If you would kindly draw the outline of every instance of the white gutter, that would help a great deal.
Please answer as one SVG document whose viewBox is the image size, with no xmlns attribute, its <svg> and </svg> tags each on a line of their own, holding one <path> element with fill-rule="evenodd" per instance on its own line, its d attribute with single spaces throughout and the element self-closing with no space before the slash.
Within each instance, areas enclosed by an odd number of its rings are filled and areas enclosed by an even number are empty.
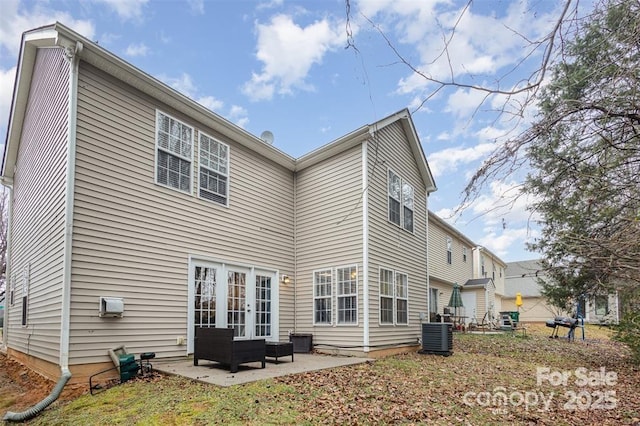
<svg viewBox="0 0 640 426">
<path fill-rule="evenodd" d="M 363 269 L 362 275 L 363 285 L 363 316 L 364 320 L 363 331 L 363 352 L 370 352 L 370 325 L 368 272 L 369 268 L 369 264 L 368 241 L 369 237 L 368 206 L 368 142 L 366 140 L 362 142 L 362 189 L 363 193 L 362 197 L 363 207 Z"/>
<path fill-rule="evenodd" d="M 5 274 L 5 299 L 4 303 L 2 343 L 2 350 L 6 352 L 7 348 L 9 326 L 8 326 L 10 302 L 10 295 L 11 289 L 10 287 L 12 283 L 11 278 L 11 268 L 12 264 L 11 260 L 12 244 L 12 226 L 13 204 L 13 181 L 2 178 L 2 184 L 9 189 L 8 199 L 7 216 L 6 244 L 5 263 L 6 267 Z"/>
<path fill-rule="evenodd" d="M 71 281 L 72 248 L 73 226 L 73 215 L 75 184 L 76 152 L 77 101 L 78 91 L 78 81 L 79 57 L 83 48 L 82 42 L 77 41 L 74 49 L 65 48 L 65 53 L 70 61 L 68 121 L 68 137 L 65 210 L 65 224 L 63 270 L 60 349 L 60 366 L 64 374 L 69 371 L 70 323 Z"/>
</svg>

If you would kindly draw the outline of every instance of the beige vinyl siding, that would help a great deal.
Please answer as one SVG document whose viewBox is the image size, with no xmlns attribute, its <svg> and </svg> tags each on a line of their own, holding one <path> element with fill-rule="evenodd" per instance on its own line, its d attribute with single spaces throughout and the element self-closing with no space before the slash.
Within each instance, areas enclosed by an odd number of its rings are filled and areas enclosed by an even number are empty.
<svg viewBox="0 0 640 426">
<path fill-rule="evenodd" d="M 429 275 L 446 282 L 464 285 L 468 280 L 473 278 L 473 264 L 472 247 L 466 241 L 462 240 L 455 234 L 449 230 L 431 216 L 429 223 Z M 447 237 L 451 238 L 452 242 L 452 264 L 447 264 Z M 462 247 L 467 247 L 467 261 L 463 262 Z"/>
<path fill-rule="evenodd" d="M 444 309 L 449 302 L 451 296 L 452 290 L 452 286 L 446 283 L 430 278 L 430 288 L 434 288 L 438 289 L 438 297 L 437 312 L 441 315 L 444 313 Z"/>
<path fill-rule="evenodd" d="M 6 308 L 9 312 L 9 324 L 4 324 L 8 334 L 8 347 L 57 364 L 59 360 L 61 319 L 61 299 L 63 268 L 66 163 L 68 132 L 68 97 L 69 63 L 65 60 L 62 49 L 39 49 L 37 53 L 15 171 L 12 226 L 11 272 L 15 285 L 14 305 L 10 306 L 8 297 Z M 27 327 L 21 327 L 22 302 L 25 268 L 29 269 L 28 310 Z"/>
<path fill-rule="evenodd" d="M 360 145 L 300 171 L 297 175 L 297 210 L 296 221 L 297 243 L 297 323 L 296 332 L 313 333 L 314 344 L 344 346 L 362 345 L 363 340 L 362 261 L 363 240 L 362 227 L 362 149 Z M 332 312 L 334 326 L 321 325 L 313 326 L 313 272 L 317 270 L 344 267 L 354 265 L 358 267 L 358 325 L 335 325 L 337 316 L 335 272 L 332 287 Z"/>
<path fill-rule="evenodd" d="M 544 297 L 522 297 L 523 304 L 519 309 L 515 304 L 515 298 L 511 298 L 503 300 L 502 305 L 502 311 L 519 311 L 519 318 L 520 322 L 546 322 L 547 320 L 551 320 L 557 315 L 561 314 L 566 315 L 566 313 L 559 313 L 556 308 L 549 305 L 546 301 Z"/>
<path fill-rule="evenodd" d="M 176 337 L 187 337 L 188 268 L 190 255 L 226 262 L 277 270 L 282 274 L 293 275 L 293 173 L 222 136 L 214 129 L 203 126 L 126 86 L 87 64 L 81 62 L 78 109 L 78 135 L 72 279 L 71 344 L 70 364 L 105 361 L 107 349 L 124 343 L 131 352 L 153 351 L 160 357 L 186 355 L 186 346 L 176 345 Z M 155 184 L 155 130 L 156 108 L 194 128 L 194 151 L 192 195 Z M 197 197 L 198 130 L 218 139 L 230 146 L 230 175 L 229 208 Z M 280 285 L 280 339 L 285 339 L 287 330 L 293 327 L 293 288 Z M 100 296 L 124 297 L 124 317 L 119 319 L 98 318 L 98 301 Z"/>
<path fill-rule="evenodd" d="M 369 272 L 370 328 L 370 342 L 372 349 L 411 342 L 416 342 L 420 332 L 420 313 L 428 314 L 427 297 L 426 220 L 426 189 L 405 134 L 398 121 L 376 132 L 368 144 L 368 159 L 369 187 L 367 192 L 369 211 Z M 408 325 L 379 325 L 379 280 L 381 267 L 403 273 L 408 275 Z M 414 187 L 414 232 L 410 233 L 388 220 L 388 205 L 387 176 L 389 168 Z"/>
</svg>

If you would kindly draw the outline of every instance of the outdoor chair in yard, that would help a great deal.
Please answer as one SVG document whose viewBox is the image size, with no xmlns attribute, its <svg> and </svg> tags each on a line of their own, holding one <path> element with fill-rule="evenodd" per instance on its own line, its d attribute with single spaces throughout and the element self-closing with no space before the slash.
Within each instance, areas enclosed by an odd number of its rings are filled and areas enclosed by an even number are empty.
<svg viewBox="0 0 640 426">
<path fill-rule="evenodd" d="M 234 340 L 234 329 L 230 328 L 215 328 L 197 327 L 195 331 L 193 364 L 197 366 L 200 359 L 218 362 L 229 366 L 231 374 L 237 372 L 239 364 L 254 362 L 262 362 L 262 368 L 265 368 L 266 345 L 264 339 Z"/>
</svg>

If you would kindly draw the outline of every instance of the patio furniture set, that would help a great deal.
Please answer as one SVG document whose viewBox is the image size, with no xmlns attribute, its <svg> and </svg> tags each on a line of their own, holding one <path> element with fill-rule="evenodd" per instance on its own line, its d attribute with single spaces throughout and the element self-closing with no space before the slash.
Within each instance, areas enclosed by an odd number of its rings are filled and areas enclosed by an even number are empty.
<svg viewBox="0 0 640 426">
<path fill-rule="evenodd" d="M 237 372 L 240 364 L 255 362 L 261 362 L 264 369 L 266 357 L 275 358 L 276 364 L 279 357 L 291 356 L 291 361 L 294 362 L 294 342 L 268 342 L 263 339 L 234 340 L 234 330 L 230 328 L 211 328 L 197 327 L 195 333 L 193 362 L 194 366 L 198 366 L 199 360 L 206 360 L 228 365 L 231 373 Z"/>
</svg>

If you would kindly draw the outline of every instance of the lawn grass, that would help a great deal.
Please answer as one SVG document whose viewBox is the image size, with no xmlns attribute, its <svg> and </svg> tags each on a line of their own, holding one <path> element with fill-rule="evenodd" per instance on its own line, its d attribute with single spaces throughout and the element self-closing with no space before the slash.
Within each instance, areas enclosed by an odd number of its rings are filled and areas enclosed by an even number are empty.
<svg viewBox="0 0 640 426">
<path fill-rule="evenodd" d="M 410 353 L 392 356 L 363 364 L 306 373 L 225 388 L 191 381 L 180 377 L 164 376 L 152 381 L 133 381 L 114 387 L 94 396 L 85 395 L 67 404 L 57 403 L 34 420 L 32 424 L 51 425 L 132 424 L 141 425 L 240 424 L 386 424 L 392 423 L 443 424 L 546 424 L 551 425 L 632 424 L 640 418 L 640 404 L 636 395 L 640 385 L 640 371 L 630 362 L 627 347 L 609 340 L 611 330 L 591 326 L 586 329 L 587 340 L 548 339 L 551 329 L 539 325 L 528 326 L 527 338 L 509 334 L 454 334 L 454 355 L 447 357 Z M 547 383 L 537 384 L 537 368 L 548 368 L 551 372 L 575 372 L 580 366 L 590 372 L 597 372 L 602 368 L 617 375 L 616 385 L 577 386 L 574 373 L 566 387 Z M 568 391 L 596 400 L 597 392 L 615 392 L 616 407 L 567 410 Z M 497 397 L 501 392 L 507 395 L 542 395 L 551 400 L 547 410 L 541 403 L 527 408 L 516 399 L 503 405 Z M 486 405 L 468 395 L 488 394 L 493 399 Z"/>
</svg>

